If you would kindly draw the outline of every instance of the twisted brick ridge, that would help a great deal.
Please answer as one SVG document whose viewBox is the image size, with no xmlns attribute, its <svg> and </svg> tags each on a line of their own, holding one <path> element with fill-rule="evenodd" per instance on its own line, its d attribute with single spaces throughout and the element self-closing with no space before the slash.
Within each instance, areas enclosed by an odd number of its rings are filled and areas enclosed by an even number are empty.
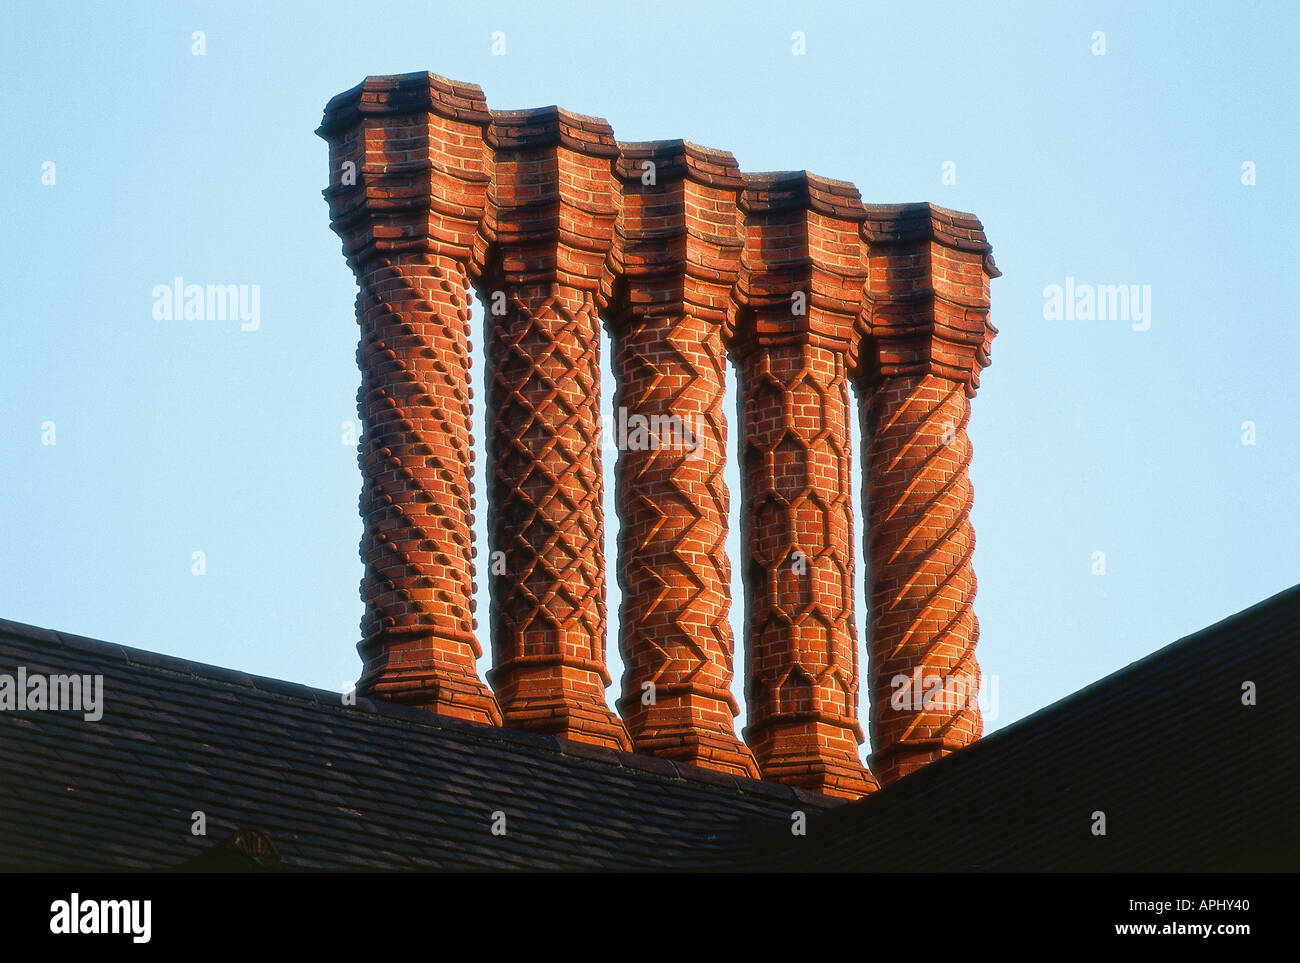
<svg viewBox="0 0 1300 963">
<path fill-rule="evenodd" d="M 357 358 L 363 375 L 357 406 L 364 427 L 359 450 L 364 484 L 360 504 L 364 527 L 361 553 L 366 565 L 361 588 L 366 607 L 360 647 L 365 663 L 360 688 L 397 701 L 431 705 L 448 714 L 487 722 L 500 722 L 493 699 L 475 675 L 474 664 L 481 651 L 473 633 L 472 492 L 471 403 L 468 396 L 467 277 L 457 262 L 424 254 L 374 259 L 363 276 L 357 311 L 362 333 Z"/>
<path fill-rule="evenodd" d="M 482 722 L 517 726 L 854 798 L 968 743 L 980 735 L 967 421 L 991 343 L 988 280 L 999 275 L 977 219 L 927 204 L 864 205 L 854 186 L 804 173 L 740 174 L 731 155 L 678 141 L 619 144 L 605 121 L 560 110 L 489 111 L 479 88 L 423 73 L 373 78 L 330 101 L 319 133 L 330 143 L 330 217 L 359 283 L 363 497 L 363 690 Z M 494 697 L 476 672 L 467 284 L 483 299 L 487 369 L 488 524 Z M 608 708 L 599 327 L 602 316 L 612 333 L 618 461 L 620 637 L 625 667 L 617 716 Z M 746 629 L 746 742 L 736 738 L 727 536 L 725 396 L 728 358 L 738 371 Z M 859 660 L 855 626 L 850 383 L 861 400 L 873 777 L 859 758 Z"/>
<path fill-rule="evenodd" d="M 962 385 L 930 375 L 887 380 L 872 396 L 865 410 L 863 436 L 871 468 L 866 497 L 872 581 L 873 640 L 873 742 L 882 748 L 873 754 L 872 769 L 885 784 L 977 738 L 983 729 L 977 702 L 981 675 L 974 654 L 979 628 L 973 610 L 976 582 L 971 562 L 975 538 L 969 519 L 972 495 L 968 474 L 972 451 L 965 431 L 971 410 Z"/>
</svg>

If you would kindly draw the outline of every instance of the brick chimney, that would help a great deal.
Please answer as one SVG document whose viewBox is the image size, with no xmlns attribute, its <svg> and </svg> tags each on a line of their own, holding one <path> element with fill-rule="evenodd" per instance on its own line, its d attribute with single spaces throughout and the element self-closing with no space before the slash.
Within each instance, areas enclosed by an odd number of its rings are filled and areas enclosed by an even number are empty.
<svg viewBox="0 0 1300 963">
<path fill-rule="evenodd" d="M 494 667 L 490 675 L 508 724 L 620 749 L 632 748 L 622 721 L 606 706 L 606 614 L 602 459 L 600 334 L 597 299 L 603 267 L 613 242 L 617 205 L 613 163 L 619 153 L 605 121 L 551 108 L 493 113 L 486 140 L 495 153 L 486 236 L 489 247 L 477 285 L 486 306 L 490 548 L 495 562 L 491 578 Z"/>
<path fill-rule="evenodd" d="M 363 480 L 361 499 L 364 615 L 358 649 L 364 662 L 359 691 L 475 721 L 500 725 L 502 717 L 493 695 L 476 675 L 475 660 L 482 653 L 474 632 L 473 459 L 468 343 L 468 264 L 485 203 L 490 159 L 481 139 L 489 119 L 480 89 L 424 74 L 373 78 L 330 101 L 319 132 L 330 143 L 330 185 L 325 191 L 334 227 L 358 281 L 357 319 L 361 329 L 357 358 L 363 376 L 357 404 L 362 427 L 359 456 Z"/>
<path fill-rule="evenodd" d="M 733 156 L 679 141 L 619 145 L 622 207 L 617 250 L 618 292 L 608 312 L 617 382 L 616 429 L 628 436 L 618 458 L 620 621 L 620 645 L 626 668 L 618 705 L 638 750 L 754 777 L 760 775 L 752 753 L 735 735 L 734 720 L 740 710 L 732 694 L 733 639 L 730 621 L 730 563 L 725 550 L 730 499 L 726 483 L 727 423 L 723 405 L 727 373 L 725 337 L 743 243 L 738 199 L 743 183 Z"/>
<path fill-rule="evenodd" d="M 858 664 L 854 604 L 854 532 L 851 500 L 848 378 L 856 348 L 855 335 L 865 272 L 859 226 L 863 209 L 853 186 L 800 173 L 748 175 L 741 203 L 745 213 L 745 272 L 736 294 L 742 305 L 732 350 L 740 373 L 741 456 L 744 490 L 748 725 L 745 733 L 765 777 L 839 795 L 859 796 L 876 787 L 857 754 L 863 735 L 858 719 Z"/>
<path fill-rule="evenodd" d="M 319 133 L 330 143 L 330 215 L 358 284 L 363 545 L 362 691 L 486 724 L 511 726 L 845 796 L 863 796 L 980 736 L 971 564 L 968 408 L 990 348 L 988 280 L 998 274 L 978 220 L 926 204 L 864 206 L 854 186 L 801 172 L 742 175 L 731 155 L 679 141 L 618 144 L 605 121 L 560 110 L 489 111 L 479 88 L 422 73 L 372 79 L 330 101 Z M 494 696 L 475 673 L 473 462 L 467 292 L 472 286 L 483 303 L 486 360 L 489 554 Z M 616 420 L 606 434 L 617 443 L 619 642 L 625 665 L 616 715 L 608 706 L 599 323 L 612 333 Z M 726 387 L 729 365 L 737 378 L 745 612 L 745 741 L 737 737 L 729 586 Z M 862 764 L 855 592 L 851 384 L 860 398 L 869 616 L 872 770 Z M 900 678 L 964 685 L 971 698 L 896 705 Z"/>
<path fill-rule="evenodd" d="M 969 520 L 972 492 L 968 474 L 972 453 L 966 431 L 973 397 L 996 330 L 989 321 L 989 279 L 999 276 L 978 219 L 925 204 L 869 207 L 862 234 L 869 245 L 869 279 L 864 313 L 869 337 L 864 353 L 862 426 L 865 465 L 866 544 L 870 567 L 873 770 L 884 785 L 979 737 L 983 726 L 976 701 L 981 676 L 974 656 L 979 627 L 973 611 L 976 582 L 971 563 L 975 537 Z M 907 699 L 892 699 L 908 678 Z"/>
</svg>

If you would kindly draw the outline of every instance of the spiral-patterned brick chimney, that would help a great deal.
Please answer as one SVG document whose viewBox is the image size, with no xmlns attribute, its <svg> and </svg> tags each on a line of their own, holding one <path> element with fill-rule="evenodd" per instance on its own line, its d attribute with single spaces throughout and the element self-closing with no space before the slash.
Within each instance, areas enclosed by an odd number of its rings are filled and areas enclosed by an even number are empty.
<svg viewBox="0 0 1300 963">
<path fill-rule="evenodd" d="M 361 327 L 358 360 L 363 376 L 357 404 L 363 430 L 360 443 L 364 620 L 359 650 L 365 663 L 358 690 L 471 720 L 499 724 L 502 716 L 492 694 L 476 675 L 475 660 L 481 654 L 473 617 L 472 448 L 468 342 L 468 264 L 486 198 L 488 155 L 481 142 L 488 116 L 479 90 L 426 75 L 417 78 L 375 78 L 330 102 L 320 133 L 330 141 L 330 187 L 325 190 L 333 224 L 360 285 L 356 316 Z"/>
<path fill-rule="evenodd" d="M 489 111 L 479 88 L 424 73 L 374 78 L 330 101 L 319 133 L 330 142 L 330 217 L 358 280 L 362 496 L 362 691 L 486 724 L 516 727 L 851 798 L 868 793 L 980 736 L 967 421 L 991 340 L 987 281 L 998 274 L 978 220 L 926 204 L 864 206 L 852 185 L 803 173 L 741 175 L 731 155 L 679 141 L 618 143 L 606 122 L 561 110 Z M 492 693 L 478 677 L 474 585 L 469 288 L 482 300 L 486 364 L 488 582 L 492 606 Z M 625 666 L 616 713 L 608 705 L 602 448 L 617 448 L 619 643 Z M 871 769 L 861 759 L 859 648 L 853 603 L 857 538 L 867 547 Z M 743 558 L 728 559 L 727 420 L 724 407 L 729 365 L 735 369 Z M 740 564 L 745 588 L 745 738 L 737 736 L 730 587 L 732 564 Z M 862 402 L 864 525 L 854 530 L 851 385 Z M 611 332 L 614 422 L 602 426 L 600 321 Z"/>
<path fill-rule="evenodd" d="M 977 702 L 981 674 L 974 656 L 979 627 L 973 611 L 976 582 L 971 562 L 975 536 L 969 520 L 972 492 L 968 473 L 972 452 L 967 434 L 970 406 L 996 330 L 989 322 L 988 280 L 999 275 L 977 219 L 918 205 L 904 208 L 873 207 L 862 229 L 870 245 L 867 311 L 871 345 L 864 359 L 862 420 L 867 471 L 864 502 L 868 516 L 866 539 L 870 568 L 873 771 L 884 785 L 979 737 L 983 726 Z"/>
</svg>

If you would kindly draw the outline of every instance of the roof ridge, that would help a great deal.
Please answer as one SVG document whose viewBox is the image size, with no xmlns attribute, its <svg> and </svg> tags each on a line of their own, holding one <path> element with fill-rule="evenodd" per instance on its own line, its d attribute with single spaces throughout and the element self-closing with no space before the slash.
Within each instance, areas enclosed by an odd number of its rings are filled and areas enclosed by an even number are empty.
<svg viewBox="0 0 1300 963">
<path fill-rule="evenodd" d="M 1080 703 L 1091 702 L 1098 692 L 1165 660 L 1175 651 L 1211 641 L 1228 626 L 1255 618 L 1262 612 L 1300 602 L 1300 582 L 1250 605 L 1207 626 L 1173 641 L 1038 709 L 1032 713 L 937 760 L 868 796 L 852 801 L 821 819 L 852 818 L 852 813 L 894 797 L 896 785 L 913 786 L 922 781 L 940 779 L 954 766 L 975 764 L 971 760 L 996 750 L 1005 742 L 1022 737 L 1027 731 L 1050 727 L 1052 718 L 1074 711 Z"/>
<path fill-rule="evenodd" d="M 342 693 L 276 678 L 251 674 L 244 671 L 0 618 L 0 635 L 13 636 L 61 648 L 87 652 L 142 669 L 222 683 L 231 686 L 305 702 L 347 714 L 359 714 L 430 728 L 457 732 L 658 777 L 680 779 L 745 793 L 827 808 L 845 804 L 845 800 L 778 783 L 724 773 L 673 760 L 603 748 L 545 734 L 488 725 L 435 714 L 424 709 L 357 695 L 355 705 L 343 704 Z"/>
<path fill-rule="evenodd" d="M 1199 642 L 1205 642 L 1221 632 L 1224 627 L 1271 608 L 1281 606 L 1293 598 L 1300 601 L 1300 582 L 1250 605 L 1211 624 L 1168 643 L 1116 669 L 1022 718 L 971 744 L 971 748 L 1017 730 L 1039 717 L 1072 708 L 1074 703 L 1083 701 L 1094 691 L 1105 687 L 1118 679 L 1143 670 L 1174 651 L 1185 647 L 1190 648 Z"/>
</svg>

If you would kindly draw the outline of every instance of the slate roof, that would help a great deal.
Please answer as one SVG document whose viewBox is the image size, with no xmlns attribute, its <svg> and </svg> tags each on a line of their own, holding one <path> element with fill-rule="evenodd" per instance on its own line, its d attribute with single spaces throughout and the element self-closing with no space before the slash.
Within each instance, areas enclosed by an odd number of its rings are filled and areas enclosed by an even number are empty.
<svg viewBox="0 0 1300 963">
<path fill-rule="evenodd" d="M 349 708 L 333 693 L 0 620 L 0 671 L 101 673 L 105 678 L 103 720 L 88 724 L 78 712 L 0 712 L 0 867 L 23 870 L 210 868 L 474 870 L 484 869 L 1033 870 L 1300 870 L 1300 769 L 1295 737 L 1300 687 L 1300 590 L 1299 585 L 1152 655 L 854 804 L 670 762 L 437 717 L 421 710 L 361 699 Z M 218 843 L 242 827 L 242 839 L 267 837 L 279 856 L 220 855 Z M 794 809 L 808 813 L 807 836 L 789 834 Z M 208 836 L 191 835 L 191 812 L 206 812 Z M 506 836 L 491 834 L 491 813 L 506 812 Z M 1107 836 L 1091 835 L 1093 811 L 1105 812 Z M 1258 705 L 1242 706 L 1241 685 L 1255 682 Z"/>
<path fill-rule="evenodd" d="M 363 699 L 346 708 L 338 694 L 0 620 L 0 672 L 103 674 L 105 714 L 95 723 L 74 712 L 0 711 L 0 867 L 32 870 L 164 869 L 211 857 L 211 850 L 240 827 L 253 827 L 271 838 L 283 869 L 477 870 L 481 869 L 642 870 L 727 865 L 748 846 L 753 824 L 789 823 L 791 810 L 820 811 L 837 802 L 818 794 L 537 735 L 437 717 L 423 710 Z M 207 837 L 191 835 L 191 813 L 206 813 Z M 493 812 L 506 813 L 505 836 L 491 834 Z"/>
<path fill-rule="evenodd" d="M 806 839 L 775 832 L 762 842 L 757 867 L 846 871 L 1217 872 L 1300 871 L 1300 588 L 1296 586 L 1173 644 L 901 780 L 881 792 L 813 820 Z M 1093 812 L 1105 813 L 1106 836 L 1092 835 Z M 1257 705 L 1242 705 L 1243 684 L 1255 683 Z"/>
</svg>

